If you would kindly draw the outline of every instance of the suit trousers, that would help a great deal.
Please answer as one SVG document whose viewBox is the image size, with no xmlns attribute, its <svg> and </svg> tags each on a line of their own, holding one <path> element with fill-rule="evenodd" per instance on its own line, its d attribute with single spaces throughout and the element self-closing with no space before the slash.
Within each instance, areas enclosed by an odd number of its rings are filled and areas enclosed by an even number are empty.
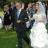
<svg viewBox="0 0 48 48">
<path fill-rule="evenodd" d="M 24 31 L 18 30 L 16 30 L 17 34 L 18 42 L 18 48 L 22 48 L 22 38 L 28 45 L 30 42 L 30 41 L 28 37 L 27 38 L 27 34 L 25 30 Z"/>
</svg>

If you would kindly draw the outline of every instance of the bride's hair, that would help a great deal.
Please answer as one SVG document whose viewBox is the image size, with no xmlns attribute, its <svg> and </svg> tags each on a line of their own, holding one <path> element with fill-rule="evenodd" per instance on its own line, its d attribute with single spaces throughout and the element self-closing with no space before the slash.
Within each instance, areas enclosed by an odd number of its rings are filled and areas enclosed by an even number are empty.
<svg viewBox="0 0 48 48">
<path fill-rule="evenodd" d="M 37 12 L 45 15 L 46 17 L 45 10 L 45 9 L 41 2 L 37 2 L 35 3 L 39 5 L 39 8 Z"/>
</svg>

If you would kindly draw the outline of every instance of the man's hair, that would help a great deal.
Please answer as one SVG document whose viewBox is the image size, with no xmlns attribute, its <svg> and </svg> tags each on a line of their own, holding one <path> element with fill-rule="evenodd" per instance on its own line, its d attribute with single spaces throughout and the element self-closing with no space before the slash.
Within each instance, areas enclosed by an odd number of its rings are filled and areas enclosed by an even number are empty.
<svg viewBox="0 0 48 48">
<path fill-rule="evenodd" d="M 10 9 L 11 6 L 10 3 L 5 3 L 3 6 L 7 5 Z"/>
</svg>

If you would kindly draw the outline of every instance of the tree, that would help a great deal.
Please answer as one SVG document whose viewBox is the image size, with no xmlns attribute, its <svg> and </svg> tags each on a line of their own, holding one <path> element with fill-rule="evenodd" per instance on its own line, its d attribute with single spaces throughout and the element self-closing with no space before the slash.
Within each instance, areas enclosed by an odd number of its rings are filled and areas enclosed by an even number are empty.
<svg viewBox="0 0 48 48">
<path fill-rule="evenodd" d="M 1 8 L 3 4 L 3 0 L 0 0 L 0 6 Z"/>
</svg>

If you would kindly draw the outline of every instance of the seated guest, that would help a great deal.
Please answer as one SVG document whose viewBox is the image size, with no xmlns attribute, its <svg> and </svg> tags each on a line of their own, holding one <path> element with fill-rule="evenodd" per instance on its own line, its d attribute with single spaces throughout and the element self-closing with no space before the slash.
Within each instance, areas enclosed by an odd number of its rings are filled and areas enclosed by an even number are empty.
<svg viewBox="0 0 48 48">
<path fill-rule="evenodd" d="M 9 9 L 10 11 L 10 8 L 8 4 L 5 4 L 4 7 L 4 13 L 5 11 L 4 18 L 4 25 L 6 30 L 9 29 L 9 25 L 11 24 L 11 15 Z"/>
</svg>

